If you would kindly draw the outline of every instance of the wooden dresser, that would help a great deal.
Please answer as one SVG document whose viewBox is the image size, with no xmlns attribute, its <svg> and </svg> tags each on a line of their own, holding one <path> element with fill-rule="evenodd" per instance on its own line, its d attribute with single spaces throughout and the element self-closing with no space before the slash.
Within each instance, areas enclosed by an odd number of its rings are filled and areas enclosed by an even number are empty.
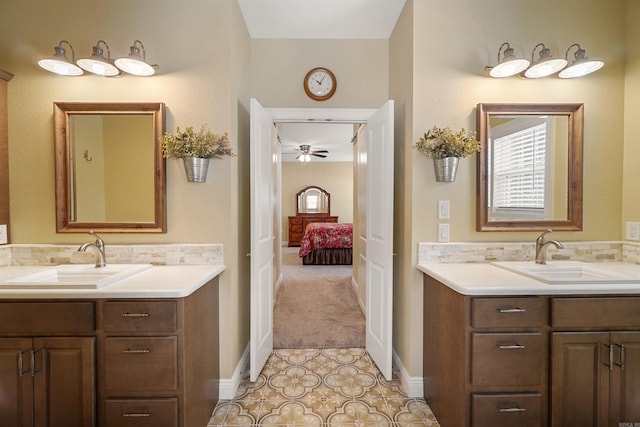
<svg viewBox="0 0 640 427">
<path fill-rule="evenodd" d="M 302 236 L 308 224 L 313 223 L 338 223 L 338 216 L 332 216 L 325 214 L 314 215 L 306 214 L 299 214 L 295 216 L 289 216 L 288 219 L 289 232 L 288 243 L 288 247 L 296 246 L 300 246 Z"/>
</svg>

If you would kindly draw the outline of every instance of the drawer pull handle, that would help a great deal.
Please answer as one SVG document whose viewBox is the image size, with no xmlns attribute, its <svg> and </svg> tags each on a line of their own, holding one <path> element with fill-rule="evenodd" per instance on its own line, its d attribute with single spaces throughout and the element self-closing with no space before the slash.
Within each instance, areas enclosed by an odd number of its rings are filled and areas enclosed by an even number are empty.
<svg viewBox="0 0 640 427">
<path fill-rule="evenodd" d="M 511 412 L 525 412 L 525 408 L 516 407 L 512 407 L 510 408 L 501 408 L 500 407 L 499 412 L 513 413 Z"/>
<path fill-rule="evenodd" d="M 143 349 L 132 349 L 128 348 L 122 351 L 125 354 L 139 354 L 150 353 L 151 350 L 149 348 Z"/>
<path fill-rule="evenodd" d="M 511 345 L 498 345 L 498 348 L 502 350 L 508 350 L 525 349 L 526 347 L 525 345 L 515 344 Z"/>
<path fill-rule="evenodd" d="M 141 318 L 150 317 L 150 313 L 146 312 L 148 313 L 123 313 L 122 312 L 121 317 L 126 318 Z"/>
<path fill-rule="evenodd" d="M 123 417 L 149 417 L 151 416 L 150 412 L 146 413 L 125 413 L 124 412 Z"/>
<path fill-rule="evenodd" d="M 619 356 L 619 363 L 614 364 L 619 367 L 623 370 L 625 369 L 626 349 L 624 345 L 622 344 L 615 344 L 615 346 L 619 347 L 620 351 Z"/>
<path fill-rule="evenodd" d="M 500 313 L 522 313 L 526 312 L 526 309 L 517 307 L 515 308 L 499 308 L 496 310 Z"/>
</svg>

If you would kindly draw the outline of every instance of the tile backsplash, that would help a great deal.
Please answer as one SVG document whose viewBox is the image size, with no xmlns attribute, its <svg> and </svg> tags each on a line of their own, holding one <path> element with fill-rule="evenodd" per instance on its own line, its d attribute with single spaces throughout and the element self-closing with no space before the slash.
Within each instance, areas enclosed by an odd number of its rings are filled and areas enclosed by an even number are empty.
<svg viewBox="0 0 640 427">
<path fill-rule="evenodd" d="M 218 265 L 224 263 L 223 250 L 223 244 L 162 244 L 142 245 L 107 245 L 106 250 L 107 264 L 142 264 L 165 265 Z M 13 244 L 0 247 L 0 266 L 76 264 L 95 262 L 95 254 L 92 248 L 85 252 L 77 252 L 78 245 L 43 245 Z"/>
<path fill-rule="evenodd" d="M 420 242 L 418 248 L 418 263 L 477 263 L 501 261 L 533 261 L 535 257 L 535 242 L 488 242 L 452 243 Z M 587 241 L 583 242 L 563 242 L 565 249 L 557 249 L 551 246 L 548 250 L 548 260 L 570 260 L 590 262 L 600 262 L 604 261 L 615 262 L 625 262 L 640 263 L 640 244 L 616 241 Z"/>
</svg>

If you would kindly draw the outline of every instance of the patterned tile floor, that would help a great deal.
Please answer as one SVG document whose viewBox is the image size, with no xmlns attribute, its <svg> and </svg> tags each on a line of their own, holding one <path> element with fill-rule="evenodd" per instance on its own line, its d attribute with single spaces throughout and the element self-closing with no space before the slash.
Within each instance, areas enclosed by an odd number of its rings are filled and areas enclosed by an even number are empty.
<svg viewBox="0 0 640 427">
<path fill-rule="evenodd" d="M 298 426 L 341 427 L 353 426 L 364 427 L 399 427 L 420 426 L 439 427 L 436 419 L 423 399 L 408 398 L 395 374 L 392 381 L 386 381 L 363 348 L 345 349 L 278 349 L 270 356 L 256 383 L 250 383 L 246 375 L 233 401 L 219 401 L 208 426 Z"/>
</svg>

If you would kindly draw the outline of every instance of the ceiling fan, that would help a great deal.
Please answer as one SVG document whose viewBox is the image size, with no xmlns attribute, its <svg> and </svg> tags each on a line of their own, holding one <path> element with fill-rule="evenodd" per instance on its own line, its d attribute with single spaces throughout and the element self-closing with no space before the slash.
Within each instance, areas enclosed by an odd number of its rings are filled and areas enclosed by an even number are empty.
<svg viewBox="0 0 640 427">
<path fill-rule="evenodd" d="M 297 149 L 299 153 L 296 159 L 302 162 L 307 162 L 311 160 L 311 156 L 319 157 L 322 158 L 326 158 L 329 151 L 325 150 L 311 150 L 311 146 L 307 144 L 303 144 Z"/>
</svg>

